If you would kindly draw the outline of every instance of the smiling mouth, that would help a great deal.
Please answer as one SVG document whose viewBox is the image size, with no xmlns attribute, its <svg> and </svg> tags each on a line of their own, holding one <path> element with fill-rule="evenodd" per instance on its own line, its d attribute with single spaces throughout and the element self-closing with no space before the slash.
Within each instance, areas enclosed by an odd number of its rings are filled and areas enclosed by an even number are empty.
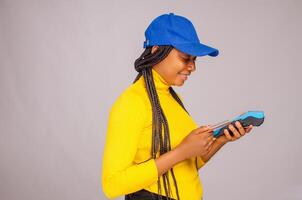
<svg viewBox="0 0 302 200">
<path fill-rule="evenodd" d="M 192 73 L 188 72 L 180 72 L 177 74 L 186 75 L 188 76 Z"/>
<path fill-rule="evenodd" d="M 186 80 L 190 74 L 182 73 L 178 73 L 179 76 L 184 80 Z"/>
</svg>

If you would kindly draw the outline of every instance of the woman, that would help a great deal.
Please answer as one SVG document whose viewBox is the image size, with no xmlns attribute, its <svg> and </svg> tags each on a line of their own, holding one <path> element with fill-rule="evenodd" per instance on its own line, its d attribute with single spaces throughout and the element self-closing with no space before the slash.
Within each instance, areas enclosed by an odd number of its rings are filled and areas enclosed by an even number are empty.
<svg viewBox="0 0 302 200">
<path fill-rule="evenodd" d="M 244 129 L 239 122 L 234 126 L 230 126 L 232 133 L 225 130 L 224 135 L 217 138 L 213 138 L 213 130 L 208 126 L 198 126 L 186 110 L 182 102 L 182 98 L 173 90 L 172 86 L 182 86 L 189 76 L 195 69 L 195 61 L 197 56 L 218 56 L 218 50 L 200 43 L 193 25 L 187 18 L 172 13 L 162 15 L 153 20 L 145 32 L 146 40 L 144 44 L 145 51 L 135 62 L 135 69 L 139 73 L 133 83 L 120 95 L 112 106 L 109 117 L 103 163 L 102 180 L 103 191 L 108 198 L 113 198 L 125 194 L 125 200 L 171 199 L 192 200 L 201 200 L 203 192 L 198 170 L 226 143 L 237 139 L 250 131 L 252 127 Z"/>
</svg>

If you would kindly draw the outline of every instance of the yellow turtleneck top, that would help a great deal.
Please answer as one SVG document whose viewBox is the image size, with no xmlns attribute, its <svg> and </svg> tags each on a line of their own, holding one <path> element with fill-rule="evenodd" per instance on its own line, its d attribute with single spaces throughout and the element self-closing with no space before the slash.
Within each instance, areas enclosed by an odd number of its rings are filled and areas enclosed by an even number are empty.
<svg viewBox="0 0 302 200">
<path fill-rule="evenodd" d="M 152 126 L 152 111 L 143 76 L 127 88 L 126 88 L 113 104 L 110 110 L 104 151 L 102 171 L 102 187 L 106 196 L 111 199 L 123 195 L 135 192 L 139 190 L 144 189 L 154 193 L 158 193 L 157 182 L 158 178 L 158 173 L 155 159 L 151 158 Z M 159 73 L 152 68 L 152 71 L 155 85 L 159 98 L 160 103 L 168 122 L 170 134 L 171 148 L 173 149 L 194 129 L 199 127 L 194 121 L 178 103 L 172 96 L 169 91 L 169 86 Z M 198 170 L 205 164 L 200 157 L 196 157 L 182 161 L 173 167 L 175 176 L 177 182 L 179 195 L 181 200 L 201 200 L 203 192 Z M 173 198 L 176 199 L 176 194 L 172 176 L 169 175 Z M 162 195 L 165 195 L 162 178 L 161 179 Z"/>
</svg>

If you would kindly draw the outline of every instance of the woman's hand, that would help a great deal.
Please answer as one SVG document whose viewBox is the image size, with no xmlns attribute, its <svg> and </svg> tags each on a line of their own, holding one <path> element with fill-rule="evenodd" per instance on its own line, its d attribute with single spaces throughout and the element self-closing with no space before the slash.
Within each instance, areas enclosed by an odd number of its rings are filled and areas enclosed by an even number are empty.
<svg viewBox="0 0 302 200">
<path fill-rule="evenodd" d="M 170 169 L 171 168 L 178 163 L 190 158 L 193 157 L 206 155 L 212 148 L 213 144 L 213 142 L 216 138 L 213 137 L 213 130 L 208 126 L 202 126 L 198 128 L 193 130 L 172 150 L 167 152 L 155 159 L 155 161 L 157 168 L 158 172 L 158 176 L 160 176 Z"/>
<path fill-rule="evenodd" d="M 202 126 L 196 129 L 195 129 L 188 134 L 177 147 L 182 153 L 183 157 L 183 159 L 186 159 L 197 156 L 203 156 L 207 154 L 210 150 L 212 146 L 215 139 L 213 136 L 213 129 L 212 129 L 208 126 Z"/>
<path fill-rule="evenodd" d="M 235 126 L 236 124 L 237 129 L 231 124 L 229 125 L 229 129 L 232 131 L 233 135 L 232 137 L 230 133 L 226 128 L 224 131 L 224 135 L 221 136 L 217 139 L 221 140 L 226 143 L 227 142 L 234 141 L 245 135 L 245 134 L 250 132 L 252 130 L 253 126 L 251 125 L 246 128 L 243 128 L 243 127 L 239 121 L 236 121 Z"/>
</svg>

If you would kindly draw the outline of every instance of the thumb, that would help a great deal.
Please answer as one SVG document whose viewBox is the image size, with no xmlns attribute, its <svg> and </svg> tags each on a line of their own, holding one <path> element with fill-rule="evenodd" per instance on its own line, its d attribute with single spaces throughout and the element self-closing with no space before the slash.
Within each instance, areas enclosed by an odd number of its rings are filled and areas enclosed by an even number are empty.
<svg viewBox="0 0 302 200">
<path fill-rule="evenodd" d="M 204 125 L 206 126 L 201 126 L 196 129 L 197 132 L 200 133 L 208 131 L 211 131 L 211 127 L 208 125 Z"/>
</svg>

